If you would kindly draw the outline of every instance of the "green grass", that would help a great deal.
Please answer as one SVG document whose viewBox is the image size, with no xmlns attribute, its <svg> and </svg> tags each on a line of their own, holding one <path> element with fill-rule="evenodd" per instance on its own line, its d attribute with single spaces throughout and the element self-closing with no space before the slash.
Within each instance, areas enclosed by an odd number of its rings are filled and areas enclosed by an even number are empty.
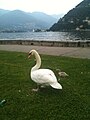
<svg viewBox="0 0 90 120">
<path fill-rule="evenodd" d="M 36 87 L 36 85 L 29 77 L 29 73 L 30 69 L 34 64 L 34 63 L 33 59 L 29 60 L 27 57 L 29 56 L 25 53 L 0 51 L 0 100 L 6 99 L 4 100 L 8 101 L 1 107 L 0 108 L 0 120 L 89 120 L 90 116 L 90 60 L 86 59 L 80 59 L 65 57 L 49 56 L 45 55 L 41 55 L 42 59 L 42 68 L 48 68 L 52 69 L 55 73 L 58 79 L 59 79 L 58 73 L 58 69 L 61 69 L 61 71 L 65 71 L 69 76 L 64 78 L 60 78 L 60 82 L 64 89 L 60 90 L 56 90 L 50 87 L 47 87 L 42 89 L 38 92 L 32 92 L 32 88 Z"/>
</svg>

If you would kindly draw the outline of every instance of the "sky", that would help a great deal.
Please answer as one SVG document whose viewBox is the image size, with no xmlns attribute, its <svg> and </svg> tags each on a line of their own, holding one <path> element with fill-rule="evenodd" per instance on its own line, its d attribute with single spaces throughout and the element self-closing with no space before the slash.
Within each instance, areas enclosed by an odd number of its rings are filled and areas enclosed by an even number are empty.
<svg viewBox="0 0 90 120">
<path fill-rule="evenodd" d="M 0 0 L 0 9 L 12 10 L 16 10 L 17 9 L 22 10 L 26 12 L 33 12 L 37 11 L 46 13 L 47 14 L 51 14 L 49 15 L 54 14 L 63 14 L 61 13 L 65 14 L 70 10 L 76 6 L 78 4 L 84 0 Z"/>
</svg>

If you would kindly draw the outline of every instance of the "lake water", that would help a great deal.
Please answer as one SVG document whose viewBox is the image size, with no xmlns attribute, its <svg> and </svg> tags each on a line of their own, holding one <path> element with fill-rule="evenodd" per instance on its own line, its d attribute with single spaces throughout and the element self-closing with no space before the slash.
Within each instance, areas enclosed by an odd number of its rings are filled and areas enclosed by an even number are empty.
<svg viewBox="0 0 90 120">
<path fill-rule="evenodd" d="M 70 41 L 83 40 L 90 40 L 90 31 L 81 31 L 83 32 L 78 31 L 76 32 L 23 32 L 9 33 L 0 33 L 0 40 L 31 40 L 46 41 L 65 41 L 72 40 Z"/>
</svg>

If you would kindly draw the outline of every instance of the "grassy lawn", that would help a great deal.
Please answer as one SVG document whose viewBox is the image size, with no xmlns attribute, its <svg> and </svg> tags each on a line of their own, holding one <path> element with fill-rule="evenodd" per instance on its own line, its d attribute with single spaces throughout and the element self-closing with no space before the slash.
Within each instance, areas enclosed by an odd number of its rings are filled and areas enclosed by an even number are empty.
<svg viewBox="0 0 90 120">
<path fill-rule="evenodd" d="M 27 58 L 29 56 L 25 53 L 13 52 L 8 52 L 0 51 L 0 101 L 4 99 L 6 100 L 6 103 L 2 106 L 0 108 L 0 120 L 89 120 L 90 116 L 90 60 L 86 59 L 81 59 L 65 57 L 49 56 L 45 55 L 41 55 L 42 59 L 42 68 L 48 68 L 52 69 L 55 73 L 58 79 L 60 79 L 60 82 L 64 89 L 60 90 L 56 90 L 50 87 L 42 88 L 40 91 L 36 92 L 32 92 L 32 89 L 36 87 L 36 84 L 30 79 L 29 74 L 30 69 L 34 64 L 36 62 Z M 65 71 L 69 76 L 64 78 L 60 78 L 58 74 L 58 69 L 62 70 L 60 71 Z"/>
</svg>

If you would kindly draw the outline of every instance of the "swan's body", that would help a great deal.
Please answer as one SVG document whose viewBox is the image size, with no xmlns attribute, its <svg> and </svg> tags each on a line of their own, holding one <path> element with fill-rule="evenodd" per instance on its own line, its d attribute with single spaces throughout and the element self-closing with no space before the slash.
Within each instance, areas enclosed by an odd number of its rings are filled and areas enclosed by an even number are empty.
<svg viewBox="0 0 90 120">
<path fill-rule="evenodd" d="M 29 57 L 32 55 L 34 55 L 36 59 L 36 64 L 33 68 L 32 66 L 31 73 L 31 79 L 38 84 L 45 85 L 49 85 L 56 89 L 62 89 L 62 87 L 57 81 L 57 79 L 55 75 L 52 70 L 48 69 L 39 69 L 41 65 L 41 59 L 38 53 L 36 52 L 38 51 L 32 50 L 29 52 Z"/>
</svg>

